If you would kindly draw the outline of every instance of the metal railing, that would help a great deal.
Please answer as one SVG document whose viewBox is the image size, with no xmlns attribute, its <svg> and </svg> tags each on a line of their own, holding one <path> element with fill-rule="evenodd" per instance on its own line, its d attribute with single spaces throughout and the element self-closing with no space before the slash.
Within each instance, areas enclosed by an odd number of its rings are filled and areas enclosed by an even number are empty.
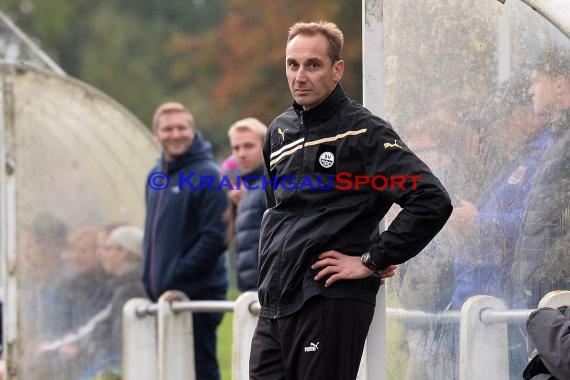
<svg viewBox="0 0 570 380">
<path fill-rule="evenodd" d="M 235 301 L 189 301 L 185 295 L 178 291 L 170 291 L 163 294 L 156 305 L 145 299 L 132 299 L 125 306 L 123 312 L 123 379 L 128 380 L 152 379 L 163 380 L 192 380 L 196 379 L 194 363 L 192 313 L 215 312 L 233 312 L 232 379 L 247 379 L 250 347 L 259 311 L 257 293 L 253 292 L 244 293 Z"/>
<path fill-rule="evenodd" d="M 170 291 L 162 295 L 156 305 L 145 299 L 132 299 L 125 305 L 123 317 L 124 322 L 123 345 L 123 379 L 128 380 L 150 379 L 165 380 L 195 380 L 193 343 L 192 314 L 207 312 L 233 312 L 232 380 L 248 380 L 249 352 L 260 306 L 255 292 L 246 292 L 235 301 L 190 301 L 182 292 Z M 507 310 L 502 300 L 489 296 L 476 296 L 467 300 L 460 311 L 436 313 L 390 308 L 386 309 L 387 317 L 408 323 L 427 324 L 436 323 L 460 325 L 460 351 L 459 380 L 502 380 L 508 377 L 508 351 L 507 324 L 524 322 L 533 310 Z M 554 307 L 570 304 L 570 291 L 556 291 L 546 295 L 537 306 Z M 360 371 L 358 380 L 365 380 L 370 376 Z M 384 380 L 378 376 L 369 380 Z M 374 352 L 367 355 L 374 357 Z"/>
</svg>

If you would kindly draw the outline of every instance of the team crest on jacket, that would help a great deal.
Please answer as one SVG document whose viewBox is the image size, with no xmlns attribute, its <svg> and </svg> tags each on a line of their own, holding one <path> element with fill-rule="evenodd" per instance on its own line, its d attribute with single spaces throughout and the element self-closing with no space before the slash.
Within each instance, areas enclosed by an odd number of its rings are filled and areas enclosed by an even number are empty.
<svg viewBox="0 0 570 380">
<path fill-rule="evenodd" d="M 522 165 L 521 165 L 512 173 L 508 179 L 508 183 L 511 185 L 517 185 L 521 182 L 525 175 L 527 168 L 526 166 Z"/>
<path fill-rule="evenodd" d="M 319 157 L 319 163 L 323 168 L 327 169 L 331 168 L 334 164 L 335 158 L 332 152 L 327 151 L 322 153 L 321 153 Z"/>
<path fill-rule="evenodd" d="M 321 144 L 317 150 L 314 163 L 314 171 L 317 173 L 336 174 L 337 160 L 337 151 L 335 145 Z"/>
</svg>

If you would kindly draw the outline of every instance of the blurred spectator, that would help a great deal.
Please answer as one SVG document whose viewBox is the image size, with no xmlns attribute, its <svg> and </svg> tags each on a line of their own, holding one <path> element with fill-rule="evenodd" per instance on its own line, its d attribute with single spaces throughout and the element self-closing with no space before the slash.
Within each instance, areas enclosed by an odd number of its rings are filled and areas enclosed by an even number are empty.
<svg viewBox="0 0 570 380">
<path fill-rule="evenodd" d="M 225 159 L 220 168 L 220 172 L 222 176 L 226 177 L 232 185 L 233 189 L 230 189 L 228 192 L 229 197 L 232 202 L 232 204 L 237 205 L 241 199 L 242 192 L 237 189 L 237 180 L 241 173 L 240 169 L 236 160 L 235 156 L 232 154 Z"/>
<path fill-rule="evenodd" d="M 553 133 L 553 142 L 544 154 L 540 162 L 526 202 L 520 232 L 515 251 L 515 258 L 511 272 L 513 284 L 515 307 L 534 307 L 545 294 L 553 290 L 570 289 L 570 256 L 568 249 L 570 241 L 570 84 L 570 50 L 550 47 L 540 55 L 532 73 L 532 83 L 529 92 L 532 98 L 534 112 L 548 119 L 548 127 Z"/>
<path fill-rule="evenodd" d="M 468 297 L 478 294 L 502 295 L 505 270 L 512 263 L 514 246 L 524 204 L 534 172 L 543 153 L 551 141 L 551 133 L 544 127 L 543 119 L 532 112 L 532 106 L 528 91 L 530 84 L 528 77 L 518 76 L 503 85 L 485 109 L 485 113 L 479 122 L 471 120 L 472 125 L 455 119 L 446 105 L 420 120 L 411 127 L 409 143 L 416 153 L 430 166 L 450 192 L 455 208 L 447 226 L 424 250 L 424 254 L 407 263 L 401 268 L 402 284 L 399 294 L 404 307 L 434 312 L 450 309 L 459 309 Z M 448 326 L 429 326 L 409 330 L 410 352 L 408 378 L 419 378 L 427 373 L 433 378 L 454 378 L 456 372 L 458 331 Z M 466 134 L 470 137 L 463 142 L 460 134 Z M 479 147 L 473 141 L 484 141 L 483 146 Z M 479 190 L 485 183 L 489 183 L 484 191 Z M 452 104 L 462 104 L 462 102 L 450 100 Z M 445 148 L 441 146 L 440 141 L 446 141 Z M 485 125 L 483 131 L 476 125 Z M 504 165 L 502 171 L 495 166 Z M 436 264 L 436 271 L 429 264 Z"/>
<path fill-rule="evenodd" d="M 129 299 L 139 297 L 145 297 L 144 289 L 140 278 L 141 272 L 143 232 L 139 228 L 132 226 L 122 226 L 113 230 L 110 234 L 107 241 L 106 248 L 102 256 L 102 264 L 104 269 L 112 278 L 112 287 L 113 291 L 112 304 L 112 314 L 118 318 L 113 318 L 113 326 L 112 331 L 117 332 L 110 335 L 111 343 L 111 352 L 120 356 L 121 346 L 121 323 L 122 307 Z"/>
<path fill-rule="evenodd" d="M 472 128 L 456 120 L 443 108 L 438 109 L 415 122 L 406 130 L 408 145 L 432 170 L 449 192 L 453 202 L 457 202 L 459 194 L 463 194 L 468 184 L 464 177 L 467 173 L 467 161 L 472 162 L 476 147 L 465 146 L 477 141 L 475 137 L 463 140 L 456 138 L 459 133 L 466 135 L 474 133 Z M 448 308 L 453 289 L 452 255 L 456 252 L 448 228 L 444 227 L 440 233 L 423 249 L 422 253 L 400 266 L 398 281 L 394 282 L 400 305 L 407 309 L 429 312 L 442 312 Z M 405 323 L 408 354 L 406 379 L 451 379 L 455 377 L 457 356 L 454 331 L 450 332 L 450 326 L 432 323 L 422 325 Z"/>
<path fill-rule="evenodd" d="M 462 244 L 454 259 L 455 284 L 451 308 L 460 309 L 464 301 L 473 295 L 484 294 L 505 297 L 502 290 L 511 285 L 505 283 L 508 270 L 512 264 L 514 255 L 514 245 L 517 239 L 525 201 L 532 185 L 535 172 L 544 153 L 552 141 L 552 131 L 545 127 L 543 118 L 533 113 L 531 100 L 527 93 L 530 83 L 527 76 L 520 76 L 512 78 L 501 90 L 502 96 L 498 100 L 497 125 L 509 139 L 508 143 L 516 149 L 500 172 L 481 193 L 476 202 L 472 203 L 464 200 L 454 211 L 454 215 L 450 220 L 449 227 L 458 230 L 458 234 L 470 236 L 469 244 Z"/>
<path fill-rule="evenodd" d="M 226 223 L 225 242 L 227 246 L 227 249 L 224 255 L 227 261 L 230 288 L 237 288 L 237 275 L 235 269 L 235 246 L 234 242 L 235 234 L 235 221 L 237 210 L 237 206 L 241 197 L 241 190 L 237 190 L 237 180 L 240 174 L 234 155 L 229 155 L 222 163 L 220 167 L 220 174 L 223 179 L 227 179 L 230 185 L 224 186 L 224 190 L 228 196 L 229 200 L 229 204 L 223 215 L 223 218 Z"/>
<path fill-rule="evenodd" d="M 91 368 L 97 372 L 115 374 L 120 373 L 120 367 L 122 356 L 122 310 L 127 301 L 133 298 L 147 297 L 140 279 L 142 268 L 142 255 L 143 233 L 139 228 L 131 226 L 121 226 L 111 230 L 101 256 L 103 268 L 112 278 L 112 284 L 113 293 L 110 304 L 110 312 L 109 319 L 103 324 L 98 333 L 101 344 L 96 355 L 96 365 Z M 107 367 L 102 370 L 97 367 Z"/>
<path fill-rule="evenodd" d="M 62 258 L 71 268 L 73 272 L 72 277 L 63 282 L 58 289 L 57 295 L 60 312 L 59 324 L 54 330 L 54 336 L 60 337 L 72 332 L 82 326 L 101 310 L 105 308 L 112 293 L 109 283 L 109 277 L 104 271 L 96 254 L 98 229 L 90 226 L 79 230 L 72 234 L 67 247 L 62 253 Z M 89 365 L 89 356 L 74 356 L 72 361 L 62 354 L 62 371 L 68 375 L 75 376 Z"/>
<path fill-rule="evenodd" d="M 22 370 L 22 378 L 56 378 L 58 370 L 55 361 L 39 359 L 34 355 L 40 341 L 50 339 L 61 315 L 56 295 L 60 283 L 62 263 L 61 255 L 67 244 L 67 227 L 62 221 L 50 214 L 43 213 L 36 216 L 31 223 L 20 230 L 20 235 L 18 239 L 19 251 L 23 256 L 19 260 L 27 275 L 22 280 L 21 296 L 23 301 L 23 308 L 20 339 L 21 337 L 25 349 Z"/>
<path fill-rule="evenodd" d="M 109 277 L 103 269 L 97 254 L 97 238 L 99 229 L 91 227 L 87 227 L 78 230 L 71 235 L 67 248 L 62 253 L 62 258 L 72 269 L 73 275 L 60 286 L 58 294 L 61 315 L 60 319 L 61 325 L 54 333 L 60 335 L 73 330 L 82 325 L 95 314 L 107 305 L 111 292 L 109 285 Z"/>
<path fill-rule="evenodd" d="M 102 258 L 106 251 L 107 247 L 107 241 L 110 234 L 113 230 L 119 227 L 127 225 L 126 223 L 120 222 L 115 222 L 113 223 L 109 223 L 100 228 L 97 234 L 97 244 L 96 253 L 98 260 L 102 263 L 103 258 Z"/>
<path fill-rule="evenodd" d="M 231 187 L 224 187 L 230 201 L 227 209 L 224 215 L 224 219 L 227 223 L 226 242 L 228 245 L 234 240 L 235 234 L 235 219 L 237 211 L 237 206 L 241 198 L 243 188 L 237 189 L 237 178 L 241 174 L 233 153 L 223 161 L 220 167 L 220 173 L 222 177 L 227 179 L 231 185 Z"/>
<path fill-rule="evenodd" d="M 81 326 L 77 327 L 74 331 L 57 340 L 52 341 L 43 345 L 42 350 L 46 355 L 52 352 L 57 352 L 61 358 L 73 363 L 81 363 L 80 371 L 75 373 L 72 378 L 90 378 L 99 374 L 116 375 L 120 374 L 120 368 L 122 349 L 122 310 L 125 303 L 132 298 L 145 297 L 145 292 L 140 278 L 141 270 L 143 232 L 138 228 L 130 226 L 121 226 L 112 230 L 101 252 L 101 262 L 105 271 L 111 278 L 111 285 L 112 293 L 108 299 L 106 305 Z"/>
<path fill-rule="evenodd" d="M 459 236 L 467 237 L 455 252 L 453 260 L 454 279 L 453 294 L 451 302 L 451 309 L 459 310 L 469 297 L 482 294 L 503 298 L 507 305 L 512 306 L 510 291 L 513 285 L 509 281 L 509 269 L 513 263 L 515 246 L 518 236 L 525 204 L 538 166 L 543 155 L 552 142 L 552 131 L 545 126 L 544 119 L 533 112 L 531 99 L 528 93 L 530 82 L 528 75 L 515 75 L 502 85 L 487 111 L 494 116 L 492 134 L 497 140 L 505 142 L 502 157 L 490 157 L 488 161 L 501 162 L 503 167 L 483 190 L 475 203 L 464 201 L 455 210 L 448 226 Z M 509 328 L 510 341 L 509 346 L 511 378 L 518 378 L 526 361 L 526 349 L 522 324 L 511 324 Z"/>
<path fill-rule="evenodd" d="M 48 214 L 39 214 L 31 224 L 23 229 L 21 238 L 17 241 L 21 242 L 22 262 L 29 274 L 29 281 L 24 288 L 24 295 L 30 296 L 26 301 L 26 314 L 29 318 L 30 325 L 36 325 L 30 332 L 37 341 L 47 334 L 52 331 L 52 324 L 56 319 L 56 305 L 55 296 L 61 274 L 62 261 L 60 256 L 67 245 L 67 226 L 60 220 Z"/>
<path fill-rule="evenodd" d="M 222 216 L 228 204 L 227 194 L 217 189 L 220 183 L 219 168 L 215 165 L 211 152 L 211 144 L 205 141 L 196 127 L 193 116 L 184 105 L 172 102 L 161 105 L 155 112 L 153 119 L 154 136 L 163 148 L 161 157 L 149 176 L 157 172 L 166 173 L 170 186 L 165 189 L 146 188 L 146 215 L 144 249 L 143 281 L 149 298 L 155 301 L 165 292 L 171 290 L 183 291 L 191 300 L 225 300 L 228 283 L 224 253 L 225 249 L 224 238 L 226 227 Z M 193 317 L 194 343 L 197 380 L 220 380 L 220 375 L 216 355 L 216 331 L 223 317 L 223 313 L 196 313 Z M 202 185 L 206 179 L 212 187 Z"/>
<path fill-rule="evenodd" d="M 240 292 L 257 290 L 258 280 L 258 261 L 259 241 L 261 221 L 266 208 L 265 191 L 261 180 L 264 175 L 263 156 L 263 142 L 268 128 L 256 118 L 246 118 L 236 122 L 229 128 L 228 135 L 233 153 L 242 174 L 241 190 L 234 190 L 240 192 L 241 198 L 237 206 L 235 225 L 235 239 L 237 282 Z M 230 194 L 230 199 L 234 202 Z"/>
</svg>

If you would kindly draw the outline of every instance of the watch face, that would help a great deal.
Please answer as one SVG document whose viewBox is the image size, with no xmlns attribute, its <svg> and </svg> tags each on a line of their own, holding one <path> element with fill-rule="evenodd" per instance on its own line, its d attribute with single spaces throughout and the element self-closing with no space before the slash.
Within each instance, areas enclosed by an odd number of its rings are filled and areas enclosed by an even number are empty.
<svg viewBox="0 0 570 380">
<path fill-rule="evenodd" d="M 372 270 L 375 271 L 377 270 L 374 264 L 371 259 L 371 255 L 370 252 L 365 252 L 361 257 L 361 261 L 363 265 Z"/>
</svg>

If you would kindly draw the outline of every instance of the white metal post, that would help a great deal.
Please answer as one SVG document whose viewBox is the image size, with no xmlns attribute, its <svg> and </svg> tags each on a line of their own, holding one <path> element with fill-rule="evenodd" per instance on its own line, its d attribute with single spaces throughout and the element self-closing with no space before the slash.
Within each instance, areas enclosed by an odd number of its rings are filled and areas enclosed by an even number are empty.
<svg viewBox="0 0 570 380">
<path fill-rule="evenodd" d="M 363 103 L 371 112 L 379 116 L 384 115 L 384 62 L 383 51 L 384 47 L 383 40 L 384 35 L 383 28 L 383 0 L 363 0 L 362 4 L 363 52 Z M 381 287 L 376 300 L 376 308 L 373 321 L 370 328 L 358 378 L 360 380 L 385 380 L 387 376 L 386 317 L 386 296 L 385 287 Z M 379 228 L 383 229 L 383 221 Z"/>
<path fill-rule="evenodd" d="M 498 84 L 503 83 L 511 77 L 511 10 L 505 5 L 497 4 L 498 10 L 502 10 L 502 12 L 497 12 L 497 55 L 498 59 L 497 78 Z"/>
<path fill-rule="evenodd" d="M 158 299 L 158 380 L 195 380 L 195 358 L 194 354 L 192 313 L 188 311 L 178 312 L 173 311 L 171 307 L 171 302 L 189 301 L 185 294 L 179 291 L 167 291 Z"/>
<path fill-rule="evenodd" d="M 251 312 L 251 306 L 259 301 L 257 292 L 245 292 L 237 298 L 235 305 L 233 321 L 232 372 L 232 380 L 249 380 L 249 360 L 252 340 L 258 317 Z"/>
<path fill-rule="evenodd" d="M 509 378 L 507 325 L 503 323 L 486 323 L 481 320 L 481 314 L 483 310 L 507 310 L 503 300 L 493 297 L 480 295 L 469 298 L 463 305 L 461 309 L 460 326 L 460 380 L 503 380 Z"/>
<path fill-rule="evenodd" d="M 550 292 L 543 297 L 539 303 L 538 308 L 547 307 L 553 308 L 557 308 L 563 306 L 570 305 L 570 291 L 564 290 L 558 290 Z"/>
<path fill-rule="evenodd" d="M 18 311 L 19 304 L 18 299 L 18 284 L 16 234 L 17 219 L 16 202 L 15 152 L 16 112 L 13 73 L 11 68 L 5 67 L 4 69 L 0 68 L 0 166 L 3 170 L 0 180 L 0 245 L 0 250 L 2 258 L 2 283 L 4 312 L 3 317 L 3 338 L 5 374 L 5 379 L 17 378 L 17 372 L 18 364 L 21 359 L 22 341 L 18 338 L 20 322 L 18 318 L 22 315 Z"/>
<path fill-rule="evenodd" d="M 570 305 L 570 291 L 564 290 L 557 290 L 548 293 L 541 299 L 538 305 L 538 308 L 546 308 L 544 307 L 553 308 L 558 308 L 562 306 L 566 306 Z M 529 335 L 528 349 L 536 349 L 532 340 Z"/>
<path fill-rule="evenodd" d="M 122 367 L 122 378 L 126 380 L 157 379 L 157 325 L 156 316 L 152 315 L 138 316 L 137 309 L 145 307 L 151 304 L 151 301 L 143 298 L 136 298 L 128 301 L 123 308 L 123 344 Z"/>
</svg>

